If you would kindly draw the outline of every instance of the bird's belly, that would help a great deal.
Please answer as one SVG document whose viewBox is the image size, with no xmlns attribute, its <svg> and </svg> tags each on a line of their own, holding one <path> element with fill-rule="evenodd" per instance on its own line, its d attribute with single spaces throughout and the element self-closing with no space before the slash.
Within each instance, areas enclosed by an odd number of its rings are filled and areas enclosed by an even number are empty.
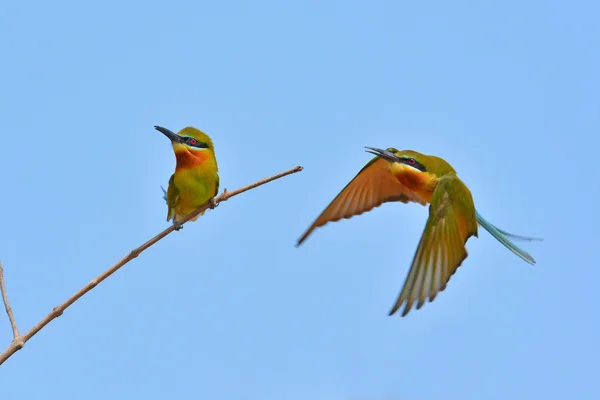
<svg viewBox="0 0 600 400">
<path fill-rule="evenodd" d="M 215 179 L 211 179 L 207 176 L 203 174 L 196 174 L 190 171 L 186 171 L 185 173 L 175 175 L 174 183 L 178 190 L 179 198 L 176 207 L 181 214 L 186 214 L 204 205 L 215 195 L 216 190 L 215 183 L 216 185 Z"/>
</svg>

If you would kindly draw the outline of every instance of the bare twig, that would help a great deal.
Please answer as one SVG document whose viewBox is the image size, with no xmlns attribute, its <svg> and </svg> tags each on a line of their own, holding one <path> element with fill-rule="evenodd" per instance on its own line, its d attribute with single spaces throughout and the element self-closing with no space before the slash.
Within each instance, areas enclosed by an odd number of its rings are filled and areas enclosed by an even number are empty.
<svg viewBox="0 0 600 400">
<path fill-rule="evenodd" d="M 138 256 L 145 250 L 175 230 L 175 226 L 171 226 L 158 234 L 134 250 L 96 278 L 91 281 L 63 303 L 53 309 L 49 314 L 23 335 L 19 336 L 16 330 L 16 325 L 13 325 L 13 332 L 15 332 L 15 339 L 11 344 L 0 356 L 0 364 L 3 364 L 6 360 L 23 347 L 23 345 L 53 320 L 61 315 L 70 306 L 84 295 L 126 264 Z M 225 191 L 219 196 L 215 198 L 214 204 L 217 205 L 237 195 L 285 176 L 302 171 L 302 167 L 298 166 L 276 175 L 263 179 L 245 187 L 229 192 Z M 209 208 L 209 205 L 205 205 L 192 213 L 181 221 L 181 225 Z M 4 286 L 2 283 L 2 291 L 9 318 L 11 314 L 5 294 Z M 11 317 L 11 325 L 15 320 Z"/>
<path fill-rule="evenodd" d="M 18 341 L 19 337 L 20 337 L 16 321 L 9 302 L 5 284 L 3 267 L 0 261 L 0 290 L 5 307 L 6 312 L 8 316 L 12 328 L 13 336 L 13 341 Z M 22 342 L 21 345 L 22 348 Z"/>
</svg>

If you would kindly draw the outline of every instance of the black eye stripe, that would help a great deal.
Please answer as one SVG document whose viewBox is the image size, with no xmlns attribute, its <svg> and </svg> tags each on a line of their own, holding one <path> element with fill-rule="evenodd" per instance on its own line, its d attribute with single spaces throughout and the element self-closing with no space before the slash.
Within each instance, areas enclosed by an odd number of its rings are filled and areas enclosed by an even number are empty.
<svg viewBox="0 0 600 400">
<path fill-rule="evenodd" d="M 414 158 L 410 157 L 402 157 L 401 159 L 403 163 L 404 163 L 419 170 L 423 172 L 426 172 L 426 168 Z"/>
<path fill-rule="evenodd" d="M 182 137 L 186 144 L 193 147 L 200 148 L 209 148 L 208 144 L 199 141 L 195 138 L 191 137 Z"/>
</svg>

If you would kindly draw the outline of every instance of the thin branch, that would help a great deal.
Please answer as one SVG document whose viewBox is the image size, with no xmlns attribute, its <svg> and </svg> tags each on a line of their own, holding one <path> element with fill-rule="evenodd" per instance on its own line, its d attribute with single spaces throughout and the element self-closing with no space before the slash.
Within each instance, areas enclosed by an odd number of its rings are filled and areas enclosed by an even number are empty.
<svg viewBox="0 0 600 400">
<path fill-rule="evenodd" d="M 137 257 L 145 250 L 175 230 L 175 227 L 172 225 L 129 253 L 126 257 L 123 258 L 99 276 L 91 281 L 76 293 L 59 306 L 55 307 L 52 311 L 25 334 L 16 338 L 13 342 L 0 356 L 0 366 L 11 356 L 23 347 L 23 345 L 53 320 L 61 315 L 70 306 L 84 295 L 126 264 Z M 298 166 L 276 175 L 263 179 L 245 187 L 229 192 L 226 189 L 220 196 L 216 197 L 214 201 L 216 205 L 242 193 L 280 178 L 302 171 L 302 167 Z M 181 221 L 182 224 L 209 208 L 209 205 L 205 205 L 192 213 Z M 5 304 L 9 303 L 5 299 Z M 7 305 L 7 313 L 9 309 Z"/>
<path fill-rule="evenodd" d="M 0 290 L 5 307 L 6 312 L 8 316 L 12 328 L 13 336 L 13 341 L 17 341 L 20 337 L 16 321 L 9 302 L 6 288 L 5 283 L 3 267 L 0 261 Z"/>
</svg>

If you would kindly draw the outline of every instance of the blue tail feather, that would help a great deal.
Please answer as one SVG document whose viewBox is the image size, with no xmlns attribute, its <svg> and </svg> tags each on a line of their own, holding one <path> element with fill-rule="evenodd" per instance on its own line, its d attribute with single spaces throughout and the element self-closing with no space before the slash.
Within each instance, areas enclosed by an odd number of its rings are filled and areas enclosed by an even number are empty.
<svg viewBox="0 0 600 400">
<path fill-rule="evenodd" d="M 483 227 L 495 238 L 501 243 L 515 254 L 525 261 L 533 265 L 535 261 L 533 257 L 510 241 L 507 237 L 511 237 L 515 239 L 530 241 L 535 240 L 543 240 L 539 238 L 528 237 L 511 234 L 496 227 L 480 215 L 476 209 L 476 217 L 479 224 Z"/>
<path fill-rule="evenodd" d="M 163 192 L 163 198 L 168 205 L 167 195 L 167 192 L 162 186 L 161 184 L 161 188 Z"/>
</svg>

